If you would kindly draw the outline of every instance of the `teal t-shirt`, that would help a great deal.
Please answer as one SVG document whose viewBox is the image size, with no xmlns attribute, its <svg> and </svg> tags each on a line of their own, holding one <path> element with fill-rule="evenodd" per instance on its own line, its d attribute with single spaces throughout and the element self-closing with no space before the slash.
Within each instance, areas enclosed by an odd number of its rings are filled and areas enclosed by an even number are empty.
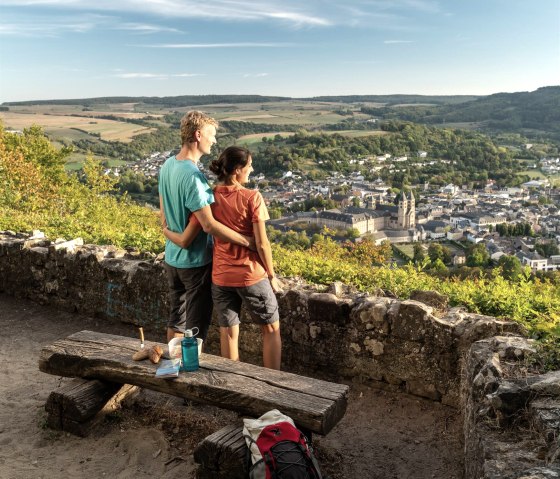
<svg viewBox="0 0 560 479">
<path fill-rule="evenodd" d="M 162 198 L 167 224 L 169 229 L 176 232 L 181 232 L 185 229 L 191 213 L 213 203 L 214 199 L 213 193 L 205 177 L 195 164 L 189 160 L 178 160 L 173 156 L 166 160 L 159 173 L 159 193 Z M 187 250 L 182 248 L 167 239 L 165 249 L 165 263 L 178 268 L 188 268 L 204 266 L 212 261 L 212 250 L 211 239 L 202 229 Z"/>
</svg>

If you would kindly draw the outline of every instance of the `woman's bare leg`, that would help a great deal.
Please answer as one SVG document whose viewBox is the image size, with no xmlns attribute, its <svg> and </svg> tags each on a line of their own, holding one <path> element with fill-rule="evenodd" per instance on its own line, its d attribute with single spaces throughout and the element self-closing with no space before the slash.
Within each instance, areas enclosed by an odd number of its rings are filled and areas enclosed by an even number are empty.
<svg viewBox="0 0 560 479">
<path fill-rule="evenodd" d="M 279 370 L 281 365 L 281 354 L 282 344 L 280 332 L 280 322 L 277 321 L 271 324 L 261 326 L 263 337 L 263 366 L 269 368 Z"/>
</svg>

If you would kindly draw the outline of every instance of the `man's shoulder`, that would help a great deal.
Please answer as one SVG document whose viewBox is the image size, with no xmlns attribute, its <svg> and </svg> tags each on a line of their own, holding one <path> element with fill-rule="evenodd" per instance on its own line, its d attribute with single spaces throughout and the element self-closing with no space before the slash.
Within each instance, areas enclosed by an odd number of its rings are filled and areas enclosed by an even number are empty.
<svg viewBox="0 0 560 479">
<path fill-rule="evenodd" d="M 171 155 L 173 156 L 169 156 L 164 162 L 162 167 L 167 166 L 168 166 L 176 160 L 175 155 Z"/>
<path fill-rule="evenodd" d="M 174 156 L 168 158 L 164 163 L 160 171 L 163 171 L 175 179 L 175 181 L 185 182 L 190 182 L 199 180 L 206 183 L 207 180 L 203 173 L 190 161 L 185 161 L 177 160 Z"/>
</svg>

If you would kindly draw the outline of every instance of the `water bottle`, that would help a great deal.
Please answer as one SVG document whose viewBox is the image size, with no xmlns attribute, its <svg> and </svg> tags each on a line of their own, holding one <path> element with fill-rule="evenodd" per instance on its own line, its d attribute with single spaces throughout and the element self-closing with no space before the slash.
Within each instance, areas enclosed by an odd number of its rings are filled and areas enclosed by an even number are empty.
<svg viewBox="0 0 560 479">
<path fill-rule="evenodd" d="M 199 368 L 198 347 L 197 339 L 193 335 L 193 330 L 187 329 L 181 342 L 182 364 L 181 371 L 195 371 Z"/>
</svg>

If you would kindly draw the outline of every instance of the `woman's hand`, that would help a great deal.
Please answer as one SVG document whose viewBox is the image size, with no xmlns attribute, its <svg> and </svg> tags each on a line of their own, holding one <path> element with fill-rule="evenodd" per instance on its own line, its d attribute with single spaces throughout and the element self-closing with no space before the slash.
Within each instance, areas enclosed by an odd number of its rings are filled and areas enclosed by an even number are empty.
<svg viewBox="0 0 560 479">
<path fill-rule="evenodd" d="M 283 290 L 283 284 L 274 276 L 271 278 L 269 278 L 270 283 L 273 291 L 275 293 L 284 291 Z"/>
</svg>

